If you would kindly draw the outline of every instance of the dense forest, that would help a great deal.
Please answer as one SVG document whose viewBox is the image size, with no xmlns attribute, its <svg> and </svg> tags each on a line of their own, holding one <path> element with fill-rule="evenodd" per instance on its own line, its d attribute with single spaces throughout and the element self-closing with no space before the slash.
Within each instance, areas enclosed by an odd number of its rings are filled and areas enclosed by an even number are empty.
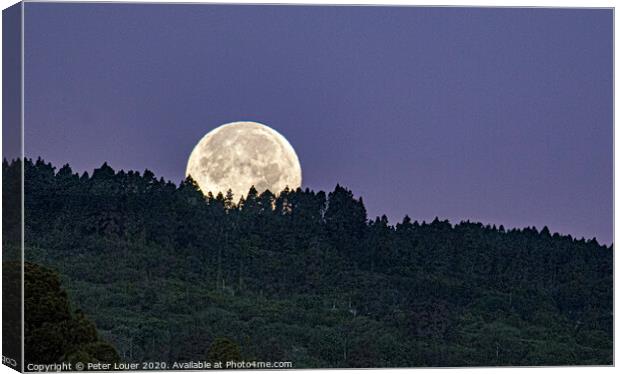
<svg viewBox="0 0 620 374">
<path fill-rule="evenodd" d="M 58 276 L 55 272 L 38 265 L 26 262 L 24 266 L 24 287 L 25 291 L 24 308 L 27 312 L 25 316 L 25 352 L 27 361 L 40 364 L 54 363 L 59 361 L 74 362 L 116 362 L 120 360 L 118 353 L 109 343 L 101 340 L 94 324 L 79 309 L 72 311 L 66 291 L 60 287 L 60 281 Z M 21 263 L 12 261 L 3 263 L 3 282 L 20 273 Z M 17 305 L 20 300 L 6 300 Z M 20 328 L 19 324 L 13 326 Z"/>
<path fill-rule="evenodd" d="M 26 159 L 24 163 L 25 229 L 26 260 L 46 275 L 58 274 L 75 316 L 93 321 L 99 333 L 88 340 L 104 351 L 109 360 L 140 362 L 144 360 L 168 362 L 228 358 L 263 361 L 291 361 L 296 368 L 337 367 L 403 367 L 448 366 L 612 364 L 613 249 L 596 242 L 550 232 L 547 228 L 508 229 L 467 221 L 454 224 L 437 218 L 431 222 L 416 222 L 407 217 L 392 225 L 385 216 L 368 219 L 363 200 L 339 184 L 329 193 L 300 189 L 258 193 L 253 188 L 244 196 L 203 194 L 190 177 L 178 185 L 155 177 L 152 172 L 116 171 L 105 163 L 91 174 L 76 175 L 67 164 L 59 169 L 43 161 Z M 19 184 L 14 181 L 21 163 L 3 161 L 3 200 L 18 195 Z M 9 242 L 14 235 L 5 235 L 5 252 L 19 244 Z M 3 216 L 5 231 L 20 227 Z M 45 340 L 25 336 L 35 346 Z M 47 287 L 44 282 L 32 282 L 32 287 Z M 63 361 L 60 352 L 49 360 Z M 115 347 L 117 353 L 111 351 L 105 342 Z"/>
</svg>

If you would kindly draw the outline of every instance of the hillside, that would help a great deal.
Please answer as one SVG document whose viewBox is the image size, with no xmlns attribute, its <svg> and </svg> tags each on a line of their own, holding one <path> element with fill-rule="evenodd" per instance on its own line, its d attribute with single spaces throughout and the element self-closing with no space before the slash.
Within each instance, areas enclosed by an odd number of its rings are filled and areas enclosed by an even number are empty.
<svg viewBox="0 0 620 374">
<path fill-rule="evenodd" d="M 187 361 L 204 360 L 225 337 L 244 360 L 291 361 L 295 367 L 365 367 L 612 364 L 613 249 L 591 241 L 553 233 L 546 228 L 509 229 L 470 222 L 454 224 L 438 219 L 428 223 L 413 222 L 407 217 L 393 225 L 384 216 L 369 220 L 362 200 L 340 185 L 329 193 L 306 190 L 283 191 L 277 196 L 252 190 L 240 200 L 233 195 L 204 196 L 190 178 L 178 186 L 158 178 L 151 172 L 116 172 L 106 164 L 89 175 L 76 175 L 67 164 L 59 170 L 41 160 L 25 160 L 26 260 L 58 271 L 74 305 L 96 324 L 100 336 L 114 345 L 123 361 Z M 18 188 L 9 178 L 20 164 L 3 162 L 5 202 Z M 5 250 L 16 247 L 5 233 Z M 3 222 L 8 231 L 16 225 Z"/>
</svg>

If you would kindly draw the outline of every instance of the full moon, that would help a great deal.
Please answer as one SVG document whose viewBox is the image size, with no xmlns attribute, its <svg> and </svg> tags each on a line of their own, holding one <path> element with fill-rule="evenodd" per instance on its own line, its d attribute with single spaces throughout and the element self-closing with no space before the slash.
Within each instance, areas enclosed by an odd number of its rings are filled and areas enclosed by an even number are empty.
<svg viewBox="0 0 620 374">
<path fill-rule="evenodd" d="M 301 167 L 297 156 L 292 146 L 280 133 L 265 125 L 255 122 L 233 122 L 217 127 L 205 135 L 196 145 L 190 155 L 186 170 L 186 176 L 190 176 L 196 181 L 203 193 L 211 192 L 215 195 L 220 192 L 225 194 L 230 188 L 236 197 L 245 196 L 253 185 L 259 193 L 268 190 L 277 195 L 287 186 L 291 189 L 295 189 L 301 186 Z"/>
</svg>

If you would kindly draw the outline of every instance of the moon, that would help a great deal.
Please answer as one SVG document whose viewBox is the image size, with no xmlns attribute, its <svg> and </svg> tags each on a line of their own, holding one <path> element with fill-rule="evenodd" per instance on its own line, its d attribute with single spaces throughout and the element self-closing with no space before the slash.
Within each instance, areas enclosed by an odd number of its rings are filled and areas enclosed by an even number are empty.
<svg viewBox="0 0 620 374">
<path fill-rule="evenodd" d="M 235 196 L 246 195 L 253 185 L 260 194 L 266 190 L 278 195 L 286 187 L 295 189 L 301 186 L 302 175 L 299 160 L 293 148 L 284 136 L 273 129 L 261 123 L 244 121 L 225 124 L 218 127 L 207 133 L 196 145 L 190 155 L 186 170 L 186 176 L 191 176 L 197 183 L 204 194 L 210 192 L 215 195 L 221 191 L 224 195 L 230 188 Z"/>
</svg>

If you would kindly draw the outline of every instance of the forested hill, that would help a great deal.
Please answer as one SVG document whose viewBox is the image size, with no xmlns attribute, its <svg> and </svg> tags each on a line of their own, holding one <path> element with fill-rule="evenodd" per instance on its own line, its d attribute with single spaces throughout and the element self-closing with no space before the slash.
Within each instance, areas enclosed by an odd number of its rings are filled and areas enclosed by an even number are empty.
<svg viewBox="0 0 620 374">
<path fill-rule="evenodd" d="M 73 301 L 96 325 L 101 335 L 115 346 L 123 360 L 205 360 L 216 339 L 227 338 L 245 360 L 292 361 L 295 367 L 342 367 L 612 364 L 612 249 L 595 242 L 552 233 L 546 228 L 507 229 L 468 222 L 453 224 L 437 219 L 429 223 L 412 222 L 408 217 L 392 225 L 385 216 L 369 220 L 362 200 L 340 185 L 328 193 L 307 190 L 283 191 L 277 196 L 252 190 L 240 201 L 230 195 L 204 196 L 190 178 L 178 186 L 158 178 L 151 172 L 116 172 L 106 164 L 92 173 L 79 176 L 66 165 L 58 170 L 42 161 L 25 160 L 26 259 L 58 271 Z M 12 176 L 19 164 L 3 162 L 5 197 L 16 187 L 6 176 Z"/>
</svg>

